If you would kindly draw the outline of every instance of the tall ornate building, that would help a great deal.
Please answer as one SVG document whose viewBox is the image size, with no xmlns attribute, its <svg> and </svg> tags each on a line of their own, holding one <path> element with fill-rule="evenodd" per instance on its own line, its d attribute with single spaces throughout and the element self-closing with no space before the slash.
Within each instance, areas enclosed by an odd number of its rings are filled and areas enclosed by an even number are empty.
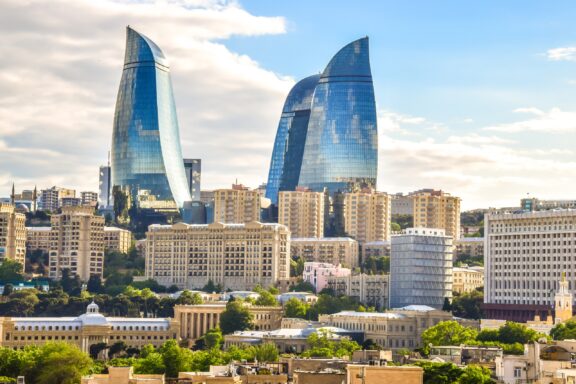
<svg viewBox="0 0 576 384">
<path fill-rule="evenodd" d="M 25 221 L 26 219 L 24 214 L 15 212 L 15 205 L 4 203 L 0 203 L 0 262 L 7 259 L 16 261 L 22 264 L 23 269 L 24 268 L 26 249 L 26 234 Z"/>
<path fill-rule="evenodd" d="M 344 194 L 344 226 L 346 234 L 356 239 L 362 245 L 369 242 L 382 241 L 386 241 L 390 240 L 391 210 L 390 197 L 385 193 L 366 189 L 358 192 Z"/>
<path fill-rule="evenodd" d="M 219 189 L 214 191 L 214 222 L 227 223 L 244 223 L 260 220 L 260 215 L 261 199 L 258 191 L 249 189 L 240 184 L 233 184 L 231 189 Z"/>
<path fill-rule="evenodd" d="M 147 207 L 167 208 L 166 202 L 175 201 L 175 207 L 181 208 L 184 202 L 192 200 L 185 175 L 180 145 L 178 124 L 167 59 L 157 45 L 145 36 L 127 26 L 127 34 L 124 67 L 118 94 L 115 113 L 111 155 L 111 175 L 112 187 L 119 187 L 123 190 L 129 190 L 134 196 L 138 195 L 145 196 Z"/>
<path fill-rule="evenodd" d="M 103 216 L 94 215 L 94 207 L 85 206 L 77 207 L 62 207 L 62 213 L 51 217 L 51 222 L 49 260 L 49 277 L 55 279 L 61 278 L 63 269 L 69 269 L 72 275 L 78 275 L 82 281 L 88 281 L 91 275 L 97 275 L 103 278 L 104 260 L 104 226 L 105 220 Z"/>
<path fill-rule="evenodd" d="M 353 191 L 365 187 L 375 188 L 377 175 L 377 124 L 374 91 L 369 60 L 368 37 L 354 41 L 342 48 L 331 60 L 320 76 L 312 76 L 304 79 L 295 85 L 289 94 L 283 109 L 275 141 L 270 167 L 266 196 L 276 203 L 279 191 L 294 190 L 297 185 L 320 191 L 327 187 L 331 194 L 336 191 Z"/>
</svg>

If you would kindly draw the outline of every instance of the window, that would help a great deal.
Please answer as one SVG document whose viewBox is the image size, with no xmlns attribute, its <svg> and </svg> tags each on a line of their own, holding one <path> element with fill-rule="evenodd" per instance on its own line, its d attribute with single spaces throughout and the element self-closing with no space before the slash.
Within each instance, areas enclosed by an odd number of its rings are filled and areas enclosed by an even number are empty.
<svg viewBox="0 0 576 384">
<path fill-rule="evenodd" d="M 520 367 L 515 367 L 514 370 L 514 378 L 521 378 L 521 374 L 522 368 Z"/>
</svg>

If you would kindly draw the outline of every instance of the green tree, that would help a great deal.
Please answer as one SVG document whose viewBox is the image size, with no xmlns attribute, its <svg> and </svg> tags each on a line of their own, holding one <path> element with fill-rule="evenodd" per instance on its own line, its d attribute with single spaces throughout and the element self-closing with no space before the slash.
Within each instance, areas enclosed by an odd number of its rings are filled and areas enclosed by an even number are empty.
<svg viewBox="0 0 576 384">
<path fill-rule="evenodd" d="M 546 336 L 541 334 L 533 330 L 528 328 L 523 324 L 507 321 L 505 325 L 499 328 L 499 334 L 498 341 L 507 344 L 512 344 L 516 343 L 525 344 L 529 342 L 535 341 L 542 337 Z"/>
<path fill-rule="evenodd" d="M 452 301 L 452 311 L 454 315 L 460 317 L 470 319 L 480 319 L 482 316 L 481 306 L 483 302 L 483 293 L 479 291 L 475 290 L 470 292 L 459 295 L 454 297 Z"/>
<path fill-rule="evenodd" d="M 463 370 L 459 368 L 455 365 L 451 363 L 418 362 L 414 364 L 423 368 L 424 372 L 424 384 L 450 384 L 459 383 L 459 378 L 464 374 Z"/>
<path fill-rule="evenodd" d="M 102 293 L 103 291 L 103 286 L 102 281 L 100 275 L 94 274 L 92 274 L 89 279 L 87 283 L 87 290 L 92 293 Z"/>
<path fill-rule="evenodd" d="M 444 311 L 451 311 L 452 306 L 448 297 L 445 297 L 442 309 Z"/>
<path fill-rule="evenodd" d="M 395 222 L 391 222 L 391 231 L 394 232 L 399 232 L 402 230 L 401 225 Z"/>
<path fill-rule="evenodd" d="M 289 289 L 294 292 L 307 292 L 314 293 L 316 292 L 315 288 L 310 282 L 304 281 L 300 281 Z"/>
<path fill-rule="evenodd" d="M 550 334 L 554 340 L 576 339 L 576 321 L 572 320 L 565 321 L 567 322 L 560 323 L 556 325 L 551 329 Z"/>
<path fill-rule="evenodd" d="M 227 303 L 225 311 L 220 315 L 220 328 L 223 334 L 229 334 L 238 331 L 252 329 L 253 325 L 253 316 L 240 300 L 232 300 Z"/>
<path fill-rule="evenodd" d="M 209 330 L 208 331 L 203 337 L 205 345 L 207 349 L 220 349 L 221 346 L 223 341 L 222 330 L 221 332 L 220 328 L 216 327 Z"/>
<path fill-rule="evenodd" d="M 222 292 L 223 290 L 223 288 L 221 284 L 217 284 L 217 285 L 211 280 L 209 280 L 205 286 L 201 289 L 203 292 L 212 293 L 217 292 L 215 293 Z"/>
<path fill-rule="evenodd" d="M 189 363 L 192 352 L 187 349 L 181 348 L 176 340 L 167 340 L 160 349 L 160 351 L 164 363 L 166 376 L 173 378 L 178 377 L 178 373 L 184 371 L 188 371 L 190 367 Z"/>
<path fill-rule="evenodd" d="M 122 223 L 126 222 L 128 215 L 129 201 L 128 194 L 121 190 L 119 186 L 114 186 L 112 191 L 114 204 L 113 206 L 116 223 Z"/>
<path fill-rule="evenodd" d="M 8 296 L 14 291 L 13 286 L 13 285 L 9 283 L 4 285 L 3 296 Z"/>
<path fill-rule="evenodd" d="M 443 321 L 434 326 L 427 329 L 422 333 L 422 341 L 424 345 L 423 350 L 427 355 L 429 352 L 429 345 L 438 346 L 460 345 L 472 341 L 474 341 L 478 333 L 475 329 L 462 326 L 457 322 L 452 320 L 450 321 Z"/>
<path fill-rule="evenodd" d="M 21 281 L 23 280 L 23 273 L 24 269 L 22 264 L 10 259 L 5 259 L 0 265 L 0 281 L 6 282 Z"/>
<path fill-rule="evenodd" d="M 265 343 L 254 347 L 255 351 L 254 356 L 259 362 L 277 362 L 279 357 L 278 349 L 275 344 L 271 343 Z"/>
<path fill-rule="evenodd" d="M 109 346 L 108 353 L 108 358 L 113 358 L 113 357 L 121 352 L 126 351 L 127 347 L 126 343 L 123 341 L 119 341 Z"/>
<path fill-rule="evenodd" d="M 460 384 L 487 384 L 493 382 L 491 378 L 491 372 L 488 368 L 476 365 L 468 365 L 464 370 L 464 371 L 458 382 Z"/>
<path fill-rule="evenodd" d="M 305 260 L 301 257 L 299 257 L 295 259 L 291 259 L 290 264 L 290 276 L 293 277 L 301 277 L 303 274 Z"/>
<path fill-rule="evenodd" d="M 277 301 L 276 297 L 268 291 L 264 290 L 259 290 L 261 291 L 257 292 L 261 295 L 256 299 L 255 304 L 255 305 L 260 306 L 278 306 L 279 302 Z"/>
<path fill-rule="evenodd" d="M 284 316 L 290 318 L 306 318 L 307 313 L 309 306 L 298 299 L 293 297 L 286 302 L 284 306 Z"/>
<path fill-rule="evenodd" d="M 32 383 L 45 384 L 75 384 L 80 382 L 82 376 L 87 374 L 92 364 L 91 359 L 77 347 L 74 345 L 63 342 L 48 343 L 43 346 L 36 362 L 34 372 L 35 373 L 32 377 L 28 377 Z"/>
<path fill-rule="evenodd" d="M 99 343 L 98 343 L 90 345 L 89 350 L 90 357 L 95 360 L 99 358 L 98 357 L 100 353 L 108 348 L 107 344 L 103 342 Z"/>
<path fill-rule="evenodd" d="M 176 304 L 195 305 L 199 304 L 203 304 L 203 300 L 201 295 L 197 292 L 193 293 L 188 290 L 184 290 L 176 300 Z"/>
</svg>

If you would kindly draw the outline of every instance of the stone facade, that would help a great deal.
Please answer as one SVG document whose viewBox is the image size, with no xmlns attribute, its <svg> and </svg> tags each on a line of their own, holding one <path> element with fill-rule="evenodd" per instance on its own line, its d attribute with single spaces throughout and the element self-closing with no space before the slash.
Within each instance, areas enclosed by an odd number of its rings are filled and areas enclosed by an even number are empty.
<svg viewBox="0 0 576 384">
<path fill-rule="evenodd" d="M 231 189 L 219 189 L 214 191 L 214 222 L 229 223 L 246 223 L 260 220 L 260 215 L 261 199 L 258 191 L 249 189 L 241 185 L 233 185 Z"/>
<path fill-rule="evenodd" d="M 111 227 L 104 227 L 104 237 L 105 249 L 109 251 L 124 253 L 128 253 L 132 244 L 132 233 L 129 231 L 121 228 Z"/>
<path fill-rule="evenodd" d="M 337 265 L 340 264 L 344 267 L 349 268 L 353 268 L 359 266 L 359 246 L 356 240 L 346 237 L 339 237 L 335 238 L 292 238 L 291 243 L 291 255 L 292 259 L 301 258 L 308 262 L 318 262 L 329 263 Z"/>
<path fill-rule="evenodd" d="M 391 210 L 391 200 L 388 194 L 371 190 L 366 190 L 361 192 L 349 193 L 344 194 L 344 213 L 343 211 L 345 231 L 348 235 L 355 239 L 361 244 L 369 242 L 390 240 Z"/>
<path fill-rule="evenodd" d="M 482 267 L 476 267 L 472 268 L 466 267 L 454 267 L 452 273 L 453 279 L 453 283 L 452 288 L 454 292 L 460 293 L 465 293 L 473 291 L 480 287 L 484 287 L 484 275 Z"/>
<path fill-rule="evenodd" d="M 334 276 L 327 279 L 327 287 L 333 289 L 336 294 L 349 296 L 354 298 L 365 305 L 372 306 L 380 310 L 388 307 L 389 293 L 389 274 L 377 275 L 358 274 L 354 275 L 339 277 Z"/>
<path fill-rule="evenodd" d="M 26 250 L 26 233 L 25 222 L 26 218 L 24 214 L 15 212 L 15 208 L 12 204 L 0 203 L 0 262 L 6 259 L 18 262 L 22 265 L 22 269 L 24 269 Z"/>
<path fill-rule="evenodd" d="M 315 192 L 304 190 L 298 190 L 294 191 L 283 191 L 279 192 L 278 223 L 286 225 L 294 238 L 321 238 L 324 234 L 324 219 L 325 209 L 324 194 L 321 192 Z"/>
</svg>

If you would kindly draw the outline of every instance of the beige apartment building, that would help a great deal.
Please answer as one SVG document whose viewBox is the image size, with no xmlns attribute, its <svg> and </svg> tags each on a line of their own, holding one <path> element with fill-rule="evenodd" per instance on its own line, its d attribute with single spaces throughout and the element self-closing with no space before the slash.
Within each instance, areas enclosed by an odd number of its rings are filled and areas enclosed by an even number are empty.
<svg viewBox="0 0 576 384">
<path fill-rule="evenodd" d="M 132 244 L 132 233 L 128 230 L 120 228 L 114 227 L 104 227 L 104 246 L 106 250 L 116 252 L 124 253 L 128 253 Z"/>
<path fill-rule="evenodd" d="M 50 251 L 51 241 L 51 227 L 26 227 L 26 247 L 31 250 L 41 250 L 47 253 Z"/>
<path fill-rule="evenodd" d="M 369 242 L 390 240 L 391 210 L 391 200 L 388 194 L 371 190 L 364 190 L 360 192 L 348 193 L 344 194 L 344 220 L 345 232 L 362 244 Z"/>
<path fill-rule="evenodd" d="M 278 222 L 288 227 L 293 238 L 321 238 L 324 234 L 324 216 L 325 210 L 324 193 L 320 192 L 314 192 L 303 189 L 298 189 L 295 191 L 283 191 L 279 192 Z"/>
<path fill-rule="evenodd" d="M 552 311 L 554 302 L 553 292 L 559 288 L 559 283 L 564 273 L 568 284 L 568 289 L 572 294 L 576 294 L 576 210 L 548 210 L 519 213 L 489 213 L 485 215 L 484 223 L 485 243 L 485 265 L 484 312 L 487 318 L 521 321 L 533 320 L 536 315 L 545 320 Z"/>
<path fill-rule="evenodd" d="M 242 185 L 238 184 L 234 184 L 231 189 L 219 189 L 214 191 L 214 222 L 227 223 L 245 223 L 260 220 L 260 215 L 261 199 L 257 190 L 250 190 Z"/>
<path fill-rule="evenodd" d="M 105 220 L 103 216 L 94 215 L 94 208 L 87 206 L 78 207 L 62 207 L 62 213 L 51 217 L 51 244 L 49 254 L 49 277 L 55 279 L 61 278 L 63 269 L 69 269 L 72 275 L 78 275 L 82 281 L 88 281 L 92 274 L 103 276 L 104 262 L 104 224 Z"/>
<path fill-rule="evenodd" d="M 453 317 L 451 313 L 426 306 L 418 305 L 412 305 L 407 307 L 391 310 L 383 313 L 373 312 L 363 312 L 345 311 L 329 315 L 320 315 L 319 320 L 322 324 L 364 333 L 365 339 L 370 339 L 382 347 L 389 349 L 409 348 L 410 349 L 422 347 L 421 335 L 426 329 L 435 325 L 442 321 L 455 320 L 465 326 L 469 326 L 478 329 L 478 321 L 462 319 Z"/>
<path fill-rule="evenodd" d="M 291 243 L 291 256 L 293 259 L 302 258 L 307 262 L 319 262 L 337 265 L 339 264 L 347 268 L 353 268 L 359 266 L 359 246 L 357 241 L 348 237 L 337 237 L 333 238 L 292 238 Z"/>
<path fill-rule="evenodd" d="M 388 306 L 389 294 L 389 274 L 375 275 L 358 274 L 347 276 L 333 276 L 327 278 L 327 287 L 333 289 L 338 296 L 344 295 L 355 298 L 360 302 L 366 305 L 373 306 L 381 311 Z"/>
<path fill-rule="evenodd" d="M 151 225 L 146 235 L 146 277 L 166 286 L 176 285 L 181 288 L 193 289 L 201 287 L 211 281 L 215 284 L 222 284 L 225 289 L 240 290 L 250 290 L 259 285 L 263 287 L 273 286 L 279 281 L 289 279 L 290 251 L 290 233 L 284 225 L 270 223 L 262 223 L 254 221 L 246 224 L 232 224 L 214 223 L 206 225 L 190 225 L 182 223 L 171 225 Z"/>
<path fill-rule="evenodd" d="M 177 321 L 169 318 L 140 318 L 106 317 L 99 313 L 99 309 L 96 303 L 88 305 L 86 314 L 76 317 L 7 317 L 1 318 L 1 346 L 11 348 L 23 348 L 30 345 L 41 345 L 53 341 L 61 341 L 76 345 L 83 351 L 88 353 L 92 344 L 105 343 L 109 345 L 122 341 L 129 347 L 141 348 L 148 343 L 158 347 L 170 339 L 179 339 L 180 328 Z"/>
<path fill-rule="evenodd" d="M 455 239 L 460 237 L 460 208 L 461 198 L 452 196 L 448 193 L 438 190 L 426 189 L 414 192 L 409 195 L 413 200 L 413 227 L 444 229 L 446 235 Z"/>
<path fill-rule="evenodd" d="M 484 251 L 484 238 L 480 237 L 462 237 L 464 238 L 455 239 L 453 243 L 455 247 L 455 257 L 462 256 L 467 256 L 474 257 L 478 258 L 483 257 Z"/>
<path fill-rule="evenodd" d="M 452 289 L 453 291 L 461 294 L 473 291 L 480 287 L 484 287 L 484 275 L 482 267 L 454 267 L 452 274 L 453 280 Z"/>
<path fill-rule="evenodd" d="M 24 214 L 15 212 L 15 205 L 4 203 L 0 203 L 0 261 L 7 259 L 16 261 L 22 264 L 22 268 L 24 268 L 26 249 L 26 231 L 25 224 L 26 218 Z"/>
<path fill-rule="evenodd" d="M 183 339 L 187 339 L 193 341 L 201 337 L 211 329 L 219 327 L 220 317 L 222 313 L 226 310 L 226 302 L 215 303 L 194 305 L 176 305 L 174 309 L 174 319 L 178 320 L 180 327 L 180 334 Z M 258 306 L 246 304 L 253 317 L 254 330 L 271 331 L 281 327 L 283 312 L 282 306 Z"/>
</svg>

